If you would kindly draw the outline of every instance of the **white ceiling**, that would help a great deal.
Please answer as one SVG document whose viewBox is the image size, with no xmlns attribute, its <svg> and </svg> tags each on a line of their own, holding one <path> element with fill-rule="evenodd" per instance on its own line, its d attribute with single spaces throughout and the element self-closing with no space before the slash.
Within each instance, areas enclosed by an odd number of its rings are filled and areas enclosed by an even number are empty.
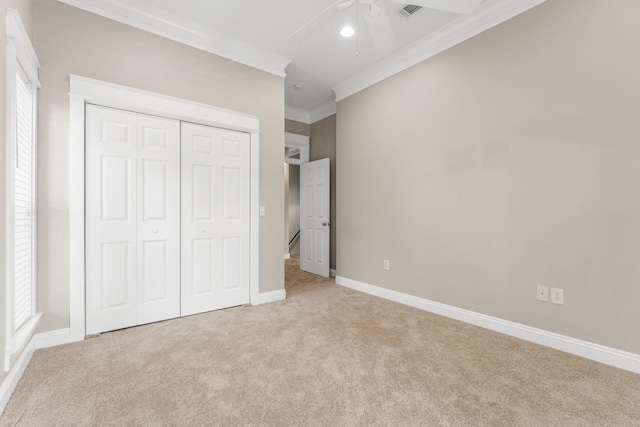
<svg viewBox="0 0 640 427">
<path fill-rule="evenodd" d="M 185 0 L 178 2 L 174 0 L 129 0 L 132 5 L 152 6 L 190 21 L 210 27 L 218 31 L 292 59 L 286 70 L 285 101 L 287 105 L 307 110 L 311 110 L 333 99 L 333 86 L 371 65 L 380 59 L 376 54 L 362 16 L 365 7 L 360 4 L 359 56 L 355 56 L 356 36 L 346 39 L 339 35 L 339 30 L 347 23 L 354 24 L 356 8 L 352 7 L 339 15 L 299 44 L 288 42 L 287 37 L 337 0 L 233 0 L 229 1 Z M 445 25 L 461 15 L 430 9 L 422 9 L 408 20 L 393 12 L 404 6 L 387 0 L 380 0 L 380 4 L 387 9 L 398 47 L 403 47 Z M 295 83 L 301 83 L 306 87 L 301 91 L 292 90 Z"/>
<path fill-rule="evenodd" d="M 408 19 L 401 16 L 396 11 L 405 5 L 385 0 L 376 0 L 387 11 L 398 49 L 386 58 L 380 58 L 376 53 L 363 18 L 365 6 L 359 5 L 358 37 L 342 38 L 338 32 L 346 23 L 355 24 L 357 8 L 353 7 L 339 14 L 297 45 L 287 41 L 287 37 L 311 19 L 336 2 L 336 0 L 126 0 L 59 0 L 147 30 L 151 22 L 181 29 L 181 36 L 174 39 L 194 38 L 187 34 L 191 30 L 201 38 L 205 35 L 214 45 L 227 44 L 235 48 L 228 57 L 235 60 L 233 52 L 246 50 L 236 48 L 248 44 L 258 49 L 251 51 L 271 60 L 271 55 L 284 64 L 291 60 L 286 67 L 285 88 L 285 103 L 290 107 L 310 111 L 326 105 L 335 99 L 333 88 L 353 79 L 355 75 L 366 73 L 386 62 L 398 62 L 404 52 L 416 51 L 416 45 L 423 46 L 432 40 L 437 45 L 447 29 L 455 28 L 459 31 L 466 25 L 477 28 L 464 37 L 458 37 L 455 42 L 446 44 L 446 48 L 489 27 L 476 24 L 492 14 L 492 26 L 545 0 L 483 0 L 482 6 L 472 15 L 463 16 L 453 13 L 424 8 Z M 292 89 L 295 83 L 304 84 L 304 90 L 299 91 Z M 133 23 L 119 16 L 136 16 Z M 510 8 L 517 12 L 505 15 L 505 10 Z M 498 10 L 502 14 L 498 20 L 495 15 Z M 356 56 L 356 39 L 358 44 L 358 56 Z"/>
</svg>

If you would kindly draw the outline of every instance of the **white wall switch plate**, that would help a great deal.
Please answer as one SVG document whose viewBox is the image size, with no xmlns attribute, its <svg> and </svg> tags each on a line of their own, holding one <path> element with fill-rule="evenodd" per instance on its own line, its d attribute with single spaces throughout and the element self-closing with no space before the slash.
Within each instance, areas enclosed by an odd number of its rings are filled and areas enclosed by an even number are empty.
<svg viewBox="0 0 640 427">
<path fill-rule="evenodd" d="M 383 266 L 384 270 L 390 270 L 390 267 L 389 260 L 384 260 L 383 262 Z"/>
<path fill-rule="evenodd" d="M 259 209 L 259 216 L 264 217 L 262 216 L 266 216 L 266 210 L 265 206 L 260 206 Z"/>
<path fill-rule="evenodd" d="M 557 304 L 564 304 L 564 292 L 562 288 L 551 288 L 551 302 Z"/>
<path fill-rule="evenodd" d="M 547 286 L 537 285 L 537 288 L 536 299 L 542 301 L 547 302 L 548 300 L 548 288 Z"/>
</svg>

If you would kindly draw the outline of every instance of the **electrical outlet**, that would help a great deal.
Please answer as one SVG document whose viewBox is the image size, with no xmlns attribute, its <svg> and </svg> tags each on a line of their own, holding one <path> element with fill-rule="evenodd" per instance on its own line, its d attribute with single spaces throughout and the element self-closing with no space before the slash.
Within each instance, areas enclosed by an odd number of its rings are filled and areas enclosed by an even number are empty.
<svg viewBox="0 0 640 427">
<path fill-rule="evenodd" d="M 548 300 L 548 288 L 547 286 L 537 285 L 537 290 L 536 299 L 542 301 L 547 302 Z"/>
<path fill-rule="evenodd" d="M 390 270 L 390 265 L 389 260 L 384 260 L 383 262 L 383 266 L 384 270 Z"/>
<path fill-rule="evenodd" d="M 561 288 L 551 288 L 551 302 L 557 304 L 564 304 L 564 290 Z"/>
</svg>

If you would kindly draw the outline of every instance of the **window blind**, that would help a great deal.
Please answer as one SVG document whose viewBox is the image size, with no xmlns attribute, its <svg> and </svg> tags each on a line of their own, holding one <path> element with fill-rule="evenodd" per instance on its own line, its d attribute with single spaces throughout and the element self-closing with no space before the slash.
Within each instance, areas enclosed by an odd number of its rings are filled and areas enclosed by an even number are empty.
<svg viewBox="0 0 640 427">
<path fill-rule="evenodd" d="M 34 309 L 34 270 L 33 266 L 34 256 L 34 223 L 33 219 L 34 191 L 34 105 L 33 86 L 20 70 L 16 75 L 17 97 L 16 122 L 14 195 L 15 292 L 15 305 L 14 310 L 16 331 L 33 315 Z"/>
</svg>

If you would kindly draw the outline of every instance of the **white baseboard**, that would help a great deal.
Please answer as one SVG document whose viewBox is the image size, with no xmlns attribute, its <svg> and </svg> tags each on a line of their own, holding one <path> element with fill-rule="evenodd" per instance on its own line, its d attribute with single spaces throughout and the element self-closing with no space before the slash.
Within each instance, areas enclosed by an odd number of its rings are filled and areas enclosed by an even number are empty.
<svg viewBox="0 0 640 427">
<path fill-rule="evenodd" d="M 0 385 L 0 415 L 3 412 L 11 396 L 30 361 L 35 350 L 35 337 L 32 337 L 27 344 Z"/>
<path fill-rule="evenodd" d="M 432 301 L 380 287 L 338 276 L 336 280 L 336 284 L 359 291 L 430 312 L 478 326 L 528 341 L 579 356 L 605 364 L 640 374 L 640 355 L 623 351 L 521 324 Z"/>
<path fill-rule="evenodd" d="M 35 334 L 29 341 L 0 386 L 0 415 L 3 412 L 14 390 L 27 367 L 33 355 L 35 350 L 51 347 L 64 344 L 71 342 L 70 337 L 70 330 L 68 328 Z"/>
<path fill-rule="evenodd" d="M 259 304 L 269 303 L 286 299 L 286 292 L 284 288 L 280 290 L 262 293 L 259 294 Z"/>
<path fill-rule="evenodd" d="M 284 259 L 286 260 L 291 258 L 291 257 L 290 253 L 286 253 L 285 255 L 284 253 Z"/>
<path fill-rule="evenodd" d="M 336 269 L 330 269 L 330 277 L 336 277 L 337 274 Z"/>
<path fill-rule="evenodd" d="M 35 340 L 35 349 L 42 349 L 69 343 L 71 342 L 70 332 L 70 328 L 66 328 L 42 333 L 39 333 L 34 336 Z"/>
</svg>

